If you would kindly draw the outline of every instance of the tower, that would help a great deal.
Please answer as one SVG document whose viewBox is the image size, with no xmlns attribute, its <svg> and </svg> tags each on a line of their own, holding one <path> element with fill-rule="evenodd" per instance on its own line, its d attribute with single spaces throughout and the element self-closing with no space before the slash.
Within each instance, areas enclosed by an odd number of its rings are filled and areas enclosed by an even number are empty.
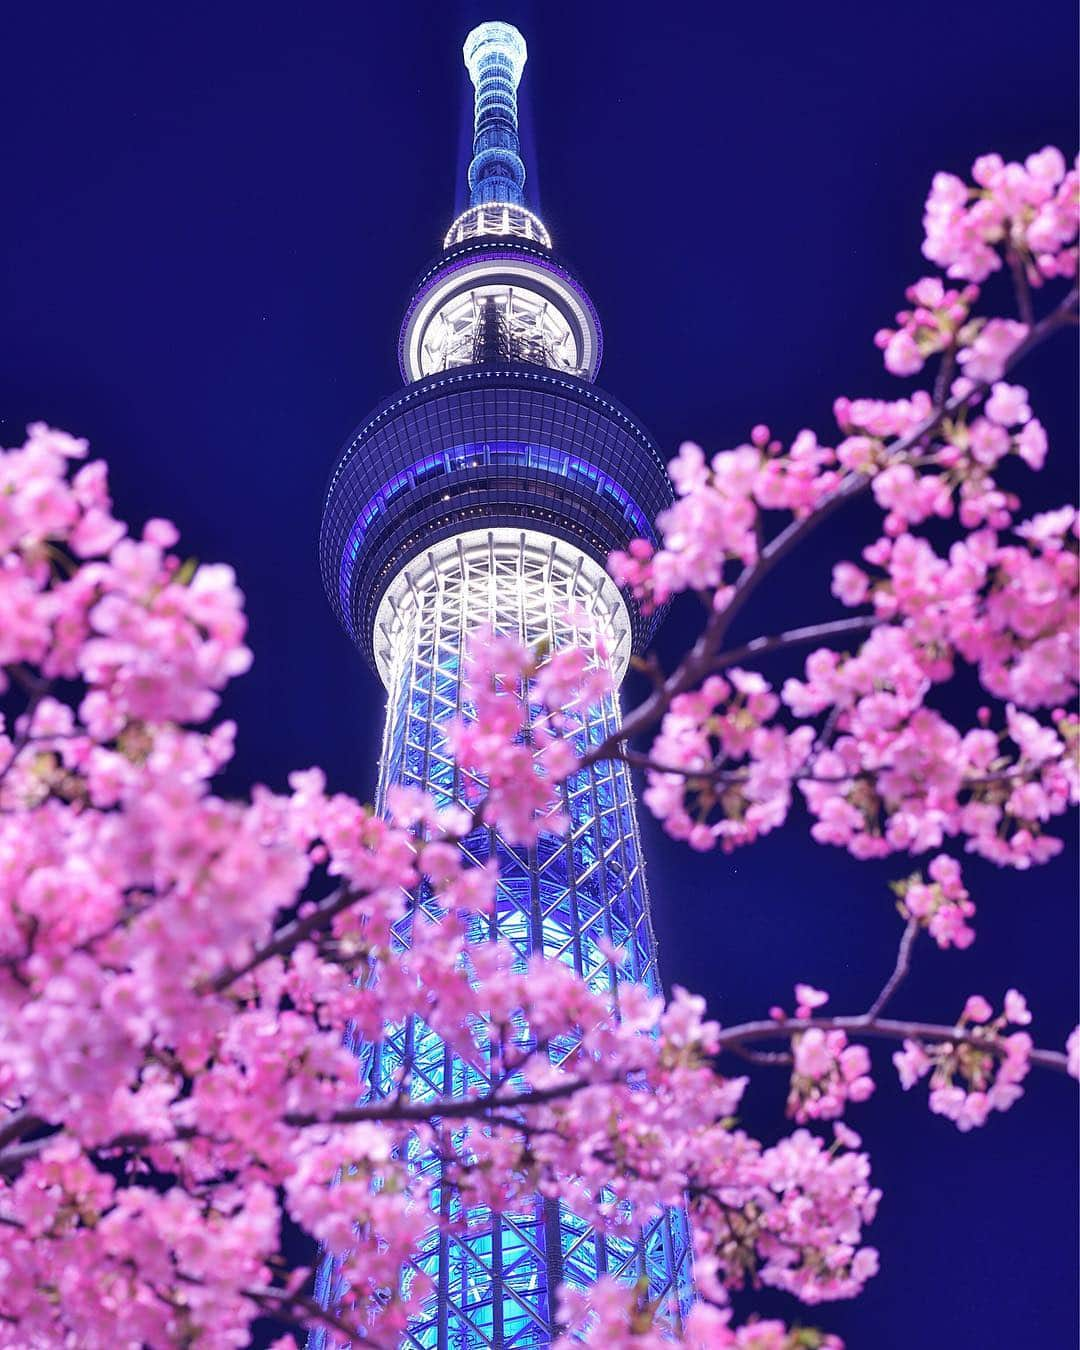
<svg viewBox="0 0 1080 1350">
<path fill-rule="evenodd" d="M 602 351 L 601 325 L 587 291 L 558 255 L 542 220 L 526 207 L 517 122 L 517 89 L 527 57 L 525 39 L 509 24 L 490 22 L 468 34 L 463 55 L 476 93 L 469 207 L 449 226 L 440 256 L 423 272 L 406 310 L 397 347 L 404 387 L 376 408 L 345 445 L 328 487 L 320 537 L 321 570 L 330 604 L 388 689 L 378 800 L 395 784 L 419 784 L 447 804 L 467 790 L 440 730 L 461 711 L 460 667 L 470 631 L 482 626 L 551 649 L 583 639 L 609 663 L 617 686 L 651 624 L 605 572 L 606 556 L 636 536 L 653 537 L 652 521 L 672 495 L 657 448 L 632 414 L 594 385 Z M 626 1240 L 598 1234 L 556 1203 L 538 1197 L 517 1214 L 470 1213 L 454 1235 L 433 1228 L 414 1265 L 432 1278 L 435 1291 L 404 1344 L 426 1350 L 548 1346 L 554 1337 L 556 1292 L 559 1284 L 588 1285 L 604 1272 L 648 1287 L 678 1320 L 689 1296 L 689 1243 L 682 1215 L 665 1213 Z M 541 835 L 534 848 L 513 847 L 487 826 L 476 829 L 463 844 L 474 861 L 499 863 L 496 914 L 476 924 L 476 941 L 499 935 L 526 957 L 537 952 L 572 964 L 594 989 L 612 993 L 619 978 L 660 989 L 631 784 L 626 766 L 608 761 L 572 777 L 564 787 L 566 835 Z M 413 1096 L 443 1097 L 484 1083 L 484 1066 L 460 1061 L 431 1030 L 416 1020 L 388 1030 L 379 1047 L 358 1047 L 376 1092 L 407 1064 Z M 595 744 L 619 726 L 614 695 L 597 708 L 582 736 Z M 600 944 L 626 949 L 626 965 L 614 973 Z M 319 1297 L 333 1299 L 333 1270 L 322 1269 Z M 454 1214 L 448 1187 L 435 1187 L 444 1215 Z M 419 1158 L 417 1167 L 438 1168 L 438 1159 Z M 408 919 L 397 937 L 409 943 Z"/>
</svg>

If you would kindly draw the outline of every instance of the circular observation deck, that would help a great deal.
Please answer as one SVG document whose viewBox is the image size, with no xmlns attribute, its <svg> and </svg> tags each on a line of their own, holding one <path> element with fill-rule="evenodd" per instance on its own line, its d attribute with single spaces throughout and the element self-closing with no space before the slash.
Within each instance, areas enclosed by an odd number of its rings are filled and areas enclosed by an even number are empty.
<svg viewBox="0 0 1080 1350">
<path fill-rule="evenodd" d="M 588 381 L 594 380 L 601 361 L 603 346 L 601 324 L 589 295 L 574 273 L 538 239 L 485 232 L 464 236 L 447 248 L 419 278 L 399 332 L 398 357 L 402 379 L 409 382 L 475 363 L 474 347 L 484 306 L 493 305 L 509 339 L 524 354 L 524 359 Z M 451 227 L 452 236 L 461 223 L 481 219 L 485 208 L 472 208 Z"/>
<path fill-rule="evenodd" d="M 374 667 L 376 615 L 387 588 L 409 562 L 443 540 L 477 529 L 517 528 L 573 544 L 603 568 L 609 553 L 637 537 L 654 538 L 653 519 L 672 499 L 671 486 L 655 443 L 625 408 L 584 381 L 542 367 L 518 365 L 464 367 L 416 381 L 380 405 L 347 442 L 327 489 L 320 535 L 320 565 L 327 596 L 340 621 Z M 628 600 L 633 648 L 640 651 L 655 626 L 655 616 L 644 616 Z"/>
<path fill-rule="evenodd" d="M 523 206 L 507 202 L 485 202 L 468 208 L 453 221 L 444 238 L 442 247 L 446 250 L 472 239 L 487 236 L 511 236 L 538 243 L 547 250 L 552 248 L 551 236 L 540 217 Z"/>
</svg>

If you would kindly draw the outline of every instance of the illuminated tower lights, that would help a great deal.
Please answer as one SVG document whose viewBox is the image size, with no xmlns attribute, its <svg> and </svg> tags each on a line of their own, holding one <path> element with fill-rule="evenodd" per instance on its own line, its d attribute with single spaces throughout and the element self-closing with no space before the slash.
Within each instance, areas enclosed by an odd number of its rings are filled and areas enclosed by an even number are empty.
<svg viewBox="0 0 1080 1350">
<path fill-rule="evenodd" d="M 471 31 L 463 55 L 475 89 L 474 154 L 469 168 L 470 206 L 449 228 L 442 253 L 419 281 L 400 329 L 399 362 L 406 387 L 377 408 L 348 441 L 330 480 L 320 535 L 320 565 L 330 604 L 388 688 L 377 800 L 381 810 L 393 784 L 417 784 L 443 804 L 465 799 L 474 784 L 453 764 L 441 728 L 465 709 L 459 672 L 470 632 L 482 626 L 535 647 L 585 643 L 620 683 L 631 656 L 649 638 L 650 622 L 606 574 L 605 557 L 637 535 L 653 538 L 652 519 L 671 499 L 670 485 L 653 441 L 627 410 L 592 385 L 603 353 L 600 323 L 585 288 L 554 254 L 544 223 L 524 206 L 525 171 L 517 135 L 517 90 L 528 52 L 520 32 L 497 21 Z M 665 1213 L 625 1240 L 597 1233 L 556 1202 L 537 1198 L 517 1212 L 495 1216 L 485 1208 L 463 1214 L 449 1187 L 438 1185 L 438 1159 L 418 1153 L 414 1166 L 433 1175 L 432 1209 L 467 1223 L 459 1235 L 433 1228 L 412 1263 L 435 1288 L 402 1345 L 427 1350 L 548 1346 L 554 1337 L 557 1286 L 588 1286 L 603 1273 L 647 1285 L 676 1324 L 691 1299 L 689 1234 L 682 1214 Z M 613 994 L 620 978 L 660 988 L 631 782 L 625 764 L 608 761 L 573 776 L 565 785 L 566 835 L 542 834 L 533 849 L 510 845 L 491 827 L 476 828 L 463 844 L 471 861 L 499 863 L 496 913 L 475 919 L 474 941 L 501 937 L 525 958 L 537 953 L 572 964 L 593 989 Z M 354 1046 L 375 1092 L 387 1091 L 405 1066 L 416 1099 L 452 1096 L 489 1086 L 488 1065 L 461 1060 L 419 1018 L 387 1029 L 381 1044 Z M 611 695 L 590 713 L 578 745 L 597 744 L 619 726 L 618 698 Z M 331 1262 L 323 1261 L 316 1292 L 332 1304 L 336 1276 Z M 599 944 L 626 949 L 626 965 L 614 972 Z M 308 1338 L 312 1350 L 331 1344 L 321 1329 Z M 396 931 L 403 948 L 410 944 L 410 917 Z"/>
</svg>

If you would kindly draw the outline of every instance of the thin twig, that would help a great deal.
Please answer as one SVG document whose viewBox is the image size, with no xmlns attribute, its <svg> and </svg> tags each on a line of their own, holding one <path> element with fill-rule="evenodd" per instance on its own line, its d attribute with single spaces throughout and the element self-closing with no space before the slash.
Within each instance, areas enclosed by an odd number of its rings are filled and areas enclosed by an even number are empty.
<svg viewBox="0 0 1080 1350">
<path fill-rule="evenodd" d="M 1035 321 L 1031 293 L 1023 261 L 1014 249 L 1009 247 L 1006 255 L 1012 276 L 1018 311 L 1021 320 L 1030 330 Z"/>
<path fill-rule="evenodd" d="M 908 922 L 901 937 L 894 970 L 866 1014 L 867 1018 L 872 1021 L 877 1017 L 892 997 L 909 972 L 913 945 L 918 933 L 918 921 L 912 917 Z"/>
<path fill-rule="evenodd" d="M 758 637 L 740 647 L 732 649 L 717 657 L 712 668 L 715 672 L 767 655 L 794 647 L 868 631 L 882 624 L 883 620 L 875 615 L 863 615 L 794 629 L 775 635 Z"/>
<path fill-rule="evenodd" d="M 698 767 L 667 764 L 652 758 L 650 754 L 624 747 L 611 757 L 648 772 L 676 776 L 697 782 L 740 784 L 749 781 L 750 765 L 740 764 L 729 767 L 720 762 Z M 885 763 L 874 769 L 865 769 L 825 775 L 812 772 L 819 750 L 808 761 L 805 769 L 791 773 L 790 783 L 812 783 L 822 785 L 837 785 L 873 782 L 896 769 L 891 763 Z M 1038 766 L 1028 768 L 1013 764 L 995 773 L 973 775 L 963 779 L 957 786 L 958 792 L 1021 779 L 1037 779 L 1041 775 Z M 897 797 L 902 801 L 919 796 L 918 790 Z"/>
<path fill-rule="evenodd" d="M 310 1330 L 311 1322 L 318 1322 L 342 1334 L 351 1342 L 357 1342 L 362 1335 L 362 1343 L 366 1350 L 381 1350 L 387 1343 L 376 1340 L 371 1336 L 369 1328 L 361 1328 L 346 1321 L 332 1310 L 324 1308 L 313 1298 L 268 1286 L 246 1288 L 241 1291 L 242 1295 L 250 1299 L 263 1309 L 304 1330 Z"/>
<path fill-rule="evenodd" d="M 936 408 L 943 408 L 949 390 L 956 361 L 956 347 L 954 341 L 943 353 L 935 380 L 933 392 L 933 403 Z"/>
<path fill-rule="evenodd" d="M 206 992 L 220 993 L 273 957 L 286 954 L 312 933 L 328 925 L 334 917 L 363 897 L 349 886 L 343 886 L 319 902 L 311 912 L 279 929 L 269 942 L 258 948 L 247 961 L 238 966 L 229 967 L 201 982 L 200 989 Z"/>
</svg>

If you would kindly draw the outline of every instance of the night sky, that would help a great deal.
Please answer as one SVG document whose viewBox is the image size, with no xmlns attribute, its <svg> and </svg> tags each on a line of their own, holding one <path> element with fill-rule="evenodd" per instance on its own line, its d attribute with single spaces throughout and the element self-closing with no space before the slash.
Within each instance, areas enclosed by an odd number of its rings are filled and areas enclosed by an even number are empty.
<svg viewBox="0 0 1080 1350">
<path fill-rule="evenodd" d="M 395 335 L 410 289 L 462 198 L 469 89 L 459 47 L 473 23 L 497 16 L 520 24 L 531 48 L 521 94 L 531 201 L 589 287 L 606 327 L 600 384 L 637 411 L 668 455 L 688 436 L 714 451 L 735 444 L 760 420 L 787 438 L 805 424 L 830 439 L 833 396 L 898 392 L 870 341 L 920 272 L 920 205 L 936 168 L 965 173 L 976 154 L 993 148 L 1017 158 L 1050 142 L 1073 151 L 1076 30 L 1071 6 L 982 3 L 578 4 L 279 4 L 24 4 L 7 7 L 2 110 L 6 204 L 0 223 L 0 442 L 18 444 L 26 421 L 42 418 L 83 436 L 111 463 L 118 510 L 129 519 L 171 515 L 193 555 L 232 563 L 247 594 L 255 665 L 226 698 L 242 730 L 227 790 L 262 781 L 281 789 L 290 768 L 322 763 L 333 787 L 371 796 L 382 708 L 381 689 L 333 622 L 317 577 L 316 542 L 323 489 L 338 448 L 369 409 L 398 386 Z M 1075 1343 L 1075 1084 L 1032 1077 L 1025 1101 L 969 1137 L 927 1112 L 925 1090 L 903 1096 L 882 1049 L 877 1096 L 849 1118 L 865 1136 L 886 1196 L 869 1238 L 883 1250 L 883 1270 L 862 1299 L 806 1312 L 858 1348 L 1067 1346 Z M 865 1008 L 891 967 L 900 925 L 884 883 L 909 871 L 906 860 L 871 867 L 810 844 L 801 815 L 784 832 L 732 857 L 693 857 L 643 821 L 664 977 L 707 994 L 713 1014 L 730 1024 L 786 1002 L 797 978 L 830 988 L 837 1012 Z M 1011 983 L 1030 994 L 1038 1042 L 1059 1048 L 1074 1020 L 1076 851 L 1026 876 L 968 863 L 979 937 L 967 954 L 923 950 L 895 1013 L 951 1021 L 968 991 L 998 1000 Z M 732 639 L 835 616 L 828 569 L 872 538 L 873 514 L 847 508 L 812 552 L 766 587 Z M 1052 442 L 1049 469 L 1008 480 L 1037 509 L 1074 497 L 1074 336 L 1022 371 Z M 763 1077 L 750 1089 L 747 1123 L 771 1138 L 781 1127 L 782 1079 Z M 670 660 L 697 620 L 692 606 L 671 615 L 661 646 Z M 756 1306 L 796 1317 L 792 1301 L 775 1296 Z"/>
</svg>

